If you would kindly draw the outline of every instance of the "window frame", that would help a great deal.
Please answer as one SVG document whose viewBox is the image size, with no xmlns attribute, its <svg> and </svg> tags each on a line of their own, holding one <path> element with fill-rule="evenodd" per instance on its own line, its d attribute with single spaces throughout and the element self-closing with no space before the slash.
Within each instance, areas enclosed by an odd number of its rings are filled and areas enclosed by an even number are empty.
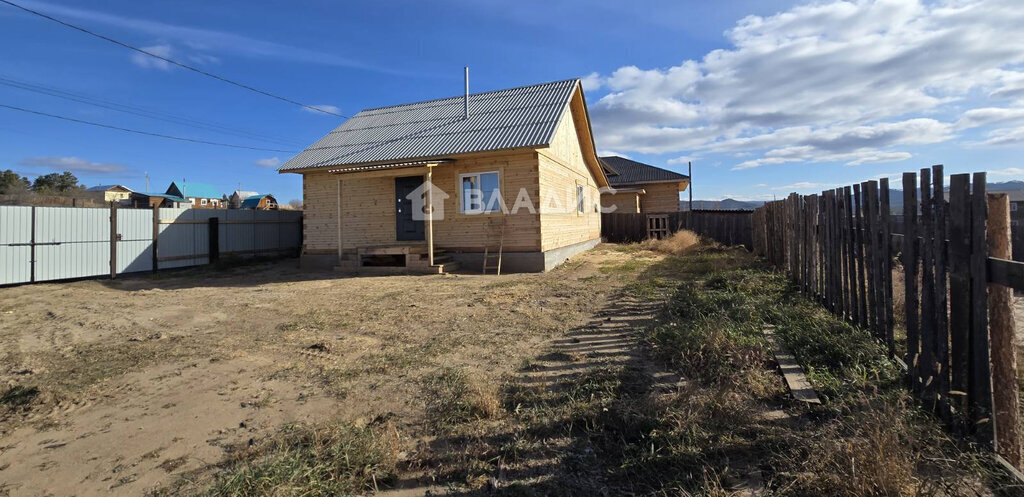
<svg viewBox="0 0 1024 497">
<path fill-rule="evenodd" d="M 200 203 L 203 207 L 204 206 L 208 205 L 208 200 L 204 198 L 200 199 Z"/>
<path fill-rule="evenodd" d="M 502 176 L 500 170 L 493 170 L 491 171 L 485 171 L 460 173 L 457 180 L 459 195 L 458 209 L 460 214 L 469 215 L 484 215 L 498 213 L 502 213 L 501 202 L 494 206 L 494 210 L 487 210 L 490 198 L 481 198 L 482 207 L 478 210 L 467 210 L 466 205 L 465 196 L 464 179 L 468 177 L 475 177 L 478 187 L 482 184 L 482 175 L 493 174 L 497 176 L 497 190 L 499 197 L 503 199 L 502 188 Z M 479 188 L 478 189 L 483 196 L 483 190 Z"/>
<path fill-rule="evenodd" d="M 576 184 L 576 211 L 577 215 L 582 215 L 586 213 L 585 190 L 585 186 L 577 181 Z"/>
</svg>

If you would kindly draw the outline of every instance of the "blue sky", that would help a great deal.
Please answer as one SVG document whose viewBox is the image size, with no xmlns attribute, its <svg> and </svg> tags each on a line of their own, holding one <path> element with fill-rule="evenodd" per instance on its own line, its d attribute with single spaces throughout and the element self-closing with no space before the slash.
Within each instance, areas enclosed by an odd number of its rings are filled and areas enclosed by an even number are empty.
<svg viewBox="0 0 1024 497">
<path fill-rule="evenodd" d="M 994 181 L 1024 178 L 1024 36 L 1024 5 L 1011 0 L 931 2 L 900 0 L 801 3 L 770 1 L 509 2 L 453 1 L 411 2 L 199 2 L 21 1 L 24 5 L 198 67 L 312 105 L 330 106 L 346 116 L 365 108 L 460 94 L 463 65 L 470 66 L 473 92 L 575 77 L 584 78 L 598 149 L 685 172 L 686 160 L 694 160 L 695 197 L 767 199 L 794 191 L 806 192 L 941 163 L 951 172 L 990 170 Z M 340 123 L 340 119 L 260 96 L 145 57 L 0 4 L 0 84 L 0 103 L 145 131 L 260 148 L 299 151 Z M 277 174 L 273 167 L 291 153 L 232 149 L 139 136 L 0 109 L 0 166 L 31 175 L 70 168 L 87 184 L 120 183 L 143 190 L 147 172 L 152 190 L 162 190 L 173 180 L 210 182 L 226 193 L 238 188 L 275 193 L 282 202 L 302 196 L 299 176 Z M 12 81 L 159 112 L 167 122 L 34 93 L 10 86 Z M 181 125 L 181 119 L 201 122 L 204 128 Z"/>
</svg>

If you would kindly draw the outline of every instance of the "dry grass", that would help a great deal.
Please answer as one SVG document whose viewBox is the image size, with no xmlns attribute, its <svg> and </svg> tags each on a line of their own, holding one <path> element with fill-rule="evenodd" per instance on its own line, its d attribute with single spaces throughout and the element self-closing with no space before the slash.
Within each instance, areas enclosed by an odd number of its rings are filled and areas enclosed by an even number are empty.
<svg viewBox="0 0 1024 497">
<path fill-rule="evenodd" d="M 655 252 L 676 256 L 681 256 L 691 252 L 697 248 L 701 242 L 700 238 L 696 233 L 686 230 L 682 230 L 677 232 L 670 237 L 665 239 L 649 239 L 644 241 L 639 244 L 641 248 Z"/>
<path fill-rule="evenodd" d="M 399 447 L 398 432 L 386 423 L 359 428 L 347 423 L 333 423 L 310 427 L 296 426 L 287 428 L 267 442 L 238 454 L 235 464 L 229 467 L 205 494 L 211 496 L 324 496 L 349 495 L 377 490 L 396 476 Z"/>
<path fill-rule="evenodd" d="M 495 389 L 479 377 L 473 375 L 464 368 L 443 367 L 422 379 L 428 422 L 434 429 L 445 429 L 479 419 L 490 419 L 495 417 L 501 412 L 501 403 Z"/>
</svg>

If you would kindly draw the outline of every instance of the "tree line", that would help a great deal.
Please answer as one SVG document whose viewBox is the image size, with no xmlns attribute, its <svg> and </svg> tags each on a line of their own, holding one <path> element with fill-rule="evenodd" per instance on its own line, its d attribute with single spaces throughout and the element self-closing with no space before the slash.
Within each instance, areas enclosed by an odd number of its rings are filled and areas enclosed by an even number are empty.
<svg viewBox="0 0 1024 497">
<path fill-rule="evenodd" d="M 85 188 L 74 174 L 69 171 L 59 173 L 55 172 L 41 175 L 32 180 L 8 169 L 0 172 L 0 194 L 17 194 L 34 193 L 44 195 L 72 196 L 83 192 Z"/>
</svg>

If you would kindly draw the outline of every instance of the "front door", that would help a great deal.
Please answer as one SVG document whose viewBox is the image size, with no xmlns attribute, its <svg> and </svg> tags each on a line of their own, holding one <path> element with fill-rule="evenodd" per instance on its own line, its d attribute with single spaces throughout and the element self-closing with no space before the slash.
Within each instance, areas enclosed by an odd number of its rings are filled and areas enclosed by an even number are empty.
<svg viewBox="0 0 1024 497">
<path fill-rule="evenodd" d="M 423 185 L 423 176 L 413 176 L 411 177 L 399 177 L 395 179 L 396 226 L 396 239 L 400 241 L 425 240 L 423 219 L 413 220 L 413 202 L 407 197 Z"/>
</svg>

